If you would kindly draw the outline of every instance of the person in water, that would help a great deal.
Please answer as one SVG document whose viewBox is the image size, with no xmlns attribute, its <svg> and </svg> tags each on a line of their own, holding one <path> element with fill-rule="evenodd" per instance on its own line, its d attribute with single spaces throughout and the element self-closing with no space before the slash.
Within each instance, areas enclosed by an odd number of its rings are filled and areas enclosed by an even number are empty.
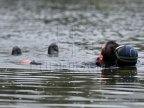
<svg viewBox="0 0 144 108">
<path fill-rule="evenodd" d="M 58 47 L 59 46 L 54 43 L 53 43 L 49 45 L 48 50 L 48 55 L 51 57 L 57 57 L 59 52 Z M 21 61 L 21 64 L 27 64 L 38 65 L 42 65 L 42 63 L 37 62 L 33 60 L 34 61 L 32 61 L 28 59 L 25 59 Z M 15 55 L 21 55 L 22 53 L 21 49 L 17 46 L 15 46 L 14 48 L 13 46 L 12 53 L 10 54 Z"/>
<path fill-rule="evenodd" d="M 14 46 L 12 49 L 12 53 L 10 54 L 15 55 L 17 56 L 22 54 L 22 53 L 21 49 L 17 46 Z"/>
<path fill-rule="evenodd" d="M 115 49 L 120 45 L 113 41 L 108 41 L 107 43 L 103 45 L 101 53 L 99 57 L 97 58 L 96 63 L 97 66 L 107 66 L 105 67 L 110 66 L 111 66 L 115 65 L 117 58 L 116 59 Z"/>
<path fill-rule="evenodd" d="M 120 45 L 118 44 L 114 41 L 108 41 L 103 47 L 100 55 L 96 60 L 96 65 L 102 67 L 118 66 L 120 67 L 121 66 L 135 66 L 137 62 L 138 57 L 138 53 L 136 49 L 135 50 L 132 46 L 126 45 Z"/>
<path fill-rule="evenodd" d="M 101 67 L 118 66 L 135 66 L 137 62 L 138 57 L 138 53 L 136 49 L 135 50 L 132 46 L 126 45 L 120 45 L 118 44 L 114 41 L 108 41 L 103 47 L 100 55 L 96 60 L 96 65 Z M 57 57 L 59 52 L 58 47 L 55 43 L 53 43 L 49 45 L 48 50 L 48 55 L 51 57 Z M 22 53 L 21 49 L 17 46 L 13 47 L 12 51 L 12 55 L 21 55 Z M 39 63 L 35 61 L 33 61 L 26 59 L 27 60 L 23 60 L 22 59 L 21 64 L 27 64 L 40 65 L 43 63 Z"/>
<path fill-rule="evenodd" d="M 49 45 L 48 50 L 48 55 L 51 57 L 58 57 L 59 49 L 57 44 L 55 43 L 53 43 Z"/>
</svg>

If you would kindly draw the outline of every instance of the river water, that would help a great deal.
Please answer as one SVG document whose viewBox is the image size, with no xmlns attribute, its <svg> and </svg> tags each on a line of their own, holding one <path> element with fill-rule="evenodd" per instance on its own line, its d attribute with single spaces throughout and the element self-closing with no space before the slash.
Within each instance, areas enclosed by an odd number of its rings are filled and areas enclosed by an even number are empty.
<svg viewBox="0 0 144 108">
<path fill-rule="evenodd" d="M 143 66 L 144 62 L 143 55 L 144 45 L 143 47 L 144 37 L 144 0 L 0 0 L 0 75 L 0 107 L 3 108 L 74 108 L 134 108 L 144 108 L 144 70 Z M 100 68 L 95 66 L 94 63 L 96 58 L 100 53 L 102 44 L 103 44 L 109 40 L 114 40 L 120 44 L 129 44 L 135 47 L 139 53 L 139 59 L 136 67 L 118 68 Z M 59 47 L 59 57 L 49 57 L 47 54 L 47 47 L 52 43 L 57 43 Z M 28 59 L 37 61 L 42 63 L 42 65 L 23 65 L 19 63 L 24 59 Z M 23 54 L 20 56 L 12 56 L 11 51 L 13 46 L 19 46 L 22 50 Z"/>
</svg>

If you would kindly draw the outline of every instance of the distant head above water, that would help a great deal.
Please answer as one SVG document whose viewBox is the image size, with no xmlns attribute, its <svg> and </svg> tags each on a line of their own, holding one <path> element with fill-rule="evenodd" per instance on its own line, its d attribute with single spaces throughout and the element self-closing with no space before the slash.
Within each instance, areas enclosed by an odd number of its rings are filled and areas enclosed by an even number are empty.
<svg viewBox="0 0 144 108">
<path fill-rule="evenodd" d="M 10 54 L 14 55 L 18 56 L 16 55 L 21 55 L 22 53 L 21 49 L 17 46 L 14 46 L 12 49 L 12 53 Z"/>
<path fill-rule="evenodd" d="M 53 43 L 49 45 L 48 50 L 48 55 L 51 57 L 58 57 L 59 49 L 57 44 L 55 43 Z"/>
<path fill-rule="evenodd" d="M 59 49 L 58 50 L 58 45 L 57 45 L 54 43 L 53 43 L 49 45 L 48 48 L 48 55 L 51 57 L 58 57 Z M 38 62 L 37 62 L 34 60 L 32 60 L 32 61 L 28 59 L 25 59 L 21 61 L 21 64 L 27 64 L 38 65 L 42 65 L 42 63 Z M 21 49 L 17 46 L 16 46 L 12 48 L 12 53 L 10 54 L 15 55 L 17 56 L 22 54 L 22 53 Z"/>
</svg>

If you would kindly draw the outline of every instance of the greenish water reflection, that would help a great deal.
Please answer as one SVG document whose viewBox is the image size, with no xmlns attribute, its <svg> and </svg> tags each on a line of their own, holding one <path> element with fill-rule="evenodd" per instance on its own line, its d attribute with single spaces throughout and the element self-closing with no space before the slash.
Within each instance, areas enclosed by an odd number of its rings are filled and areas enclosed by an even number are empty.
<svg viewBox="0 0 144 108">
<path fill-rule="evenodd" d="M 136 78 L 137 72 L 137 68 L 135 67 L 122 67 L 124 68 L 114 69 L 102 69 L 102 77 L 107 78 L 109 78 L 107 82 L 106 80 L 106 84 L 116 84 L 117 82 L 120 83 L 120 82 L 123 83 L 136 83 L 138 80 L 137 76 Z"/>
<path fill-rule="evenodd" d="M 119 69 L 102 69 L 100 74 L 97 69 L 94 73 L 69 73 L 68 71 L 64 72 L 55 72 L 26 70 L 10 69 L 1 69 L 0 72 L 1 72 L 0 79 L 0 105 L 5 107 L 11 105 L 15 107 L 19 104 L 22 105 L 26 104 L 30 107 L 35 107 L 35 105 L 37 105 L 41 108 L 53 106 L 58 107 L 68 107 L 75 106 L 80 107 L 84 105 L 84 106 L 93 107 L 104 107 L 109 104 L 109 107 L 117 107 L 121 106 L 126 107 L 126 106 L 130 107 L 131 106 L 131 102 L 135 103 L 135 104 L 140 101 L 143 101 L 143 83 L 142 85 L 143 80 L 139 80 L 137 76 L 137 69 L 135 68 L 123 68 Z M 135 106 L 134 104 L 133 107 Z"/>
</svg>

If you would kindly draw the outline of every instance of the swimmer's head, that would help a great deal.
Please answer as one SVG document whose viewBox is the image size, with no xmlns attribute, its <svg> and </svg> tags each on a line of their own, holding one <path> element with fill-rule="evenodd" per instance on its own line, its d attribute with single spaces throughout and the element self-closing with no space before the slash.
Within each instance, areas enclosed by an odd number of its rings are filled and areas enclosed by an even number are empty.
<svg viewBox="0 0 144 108">
<path fill-rule="evenodd" d="M 57 45 L 54 43 L 53 43 L 49 45 L 48 50 L 48 55 L 52 57 L 57 57 L 59 52 L 58 45 Z"/>
<path fill-rule="evenodd" d="M 12 53 L 10 54 L 15 55 L 21 55 L 22 53 L 21 49 L 17 46 L 15 46 L 14 48 L 13 46 Z"/>
<path fill-rule="evenodd" d="M 108 41 L 103 47 L 101 54 L 103 57 L 103 61 L 106 63 L 114 63 L 116 60 L 117 59 L 115 54 L 115 50 L 119 45 L 114 41 Z"/>
<path fill-rule="evenodd" d="M 115 51 L 117 58 L 117 65 L 120 66 L 132 66 L 136 65 L 138 57 L 138 53 L 136 49 L 135 49 L 131 46 L 127 45 L 124 45 L 117 47 Z"/>
</svg>

